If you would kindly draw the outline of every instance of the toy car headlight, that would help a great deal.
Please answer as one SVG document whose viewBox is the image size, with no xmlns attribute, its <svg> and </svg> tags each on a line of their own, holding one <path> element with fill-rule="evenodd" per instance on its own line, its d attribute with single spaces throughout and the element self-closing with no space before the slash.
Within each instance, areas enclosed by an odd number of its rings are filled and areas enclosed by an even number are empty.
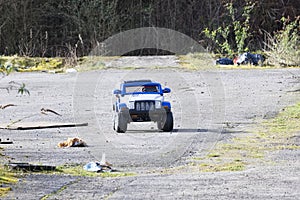
<svg viewBox="0 0 300 200">
<path fill-rule="evenodd" d="M 130 101 L 129 104 L 129 109 L 134 109 L 134 101 Z"/>
<path fill-rule="evenodd" d="M 161 101 L 155 101 L 155 107 L 156 109 L 160 109 L 161 107 Z"/>
</svg>

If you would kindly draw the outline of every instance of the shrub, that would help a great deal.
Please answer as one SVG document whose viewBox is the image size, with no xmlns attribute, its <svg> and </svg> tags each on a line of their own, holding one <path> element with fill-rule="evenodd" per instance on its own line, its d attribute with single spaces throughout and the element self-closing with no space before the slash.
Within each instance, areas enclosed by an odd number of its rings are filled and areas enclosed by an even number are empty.
<svg viewBox="0 0 300 200">
<path fill-rule="evenodd" d="M 239 54 L 243 52 L 248 51 L 247 45 L 245 45 L 245 41 L 251 36 L 249 29 L 250 29 L 250 14 L 256 4 L 251 2 L 246 4 L 243 8 L 241 18 L 237 19 L 238 14 L 237 13 L 237 8 L 234 8 L 233 4 L 231 3 L 226 4 L 225 7 L 227 11 L 227 17 L 229 20 L 220 27 L 214 30 L 210 30 L 206 27 L 203 32 L 205 36 L 209 38 L 215 42 L 218 47 L 218 53 L 225 54 L 229 54 L 227 55 L 233 56 L 235 51 Z"/>
<path fill-rule="evenodd" d="M 267 41 L 265 43 L 265 47 L 264 51 L 268 58 L 266 62 L 270 65 L 285 66 L 300 66 L 300 52 L 299 48 L 300 40 L 299 32 L 300 22 L 300 16 L 293 21 L 291 21 L 283 17 L 281 20 L 283 24 L 282 30 L 275 32 L 273 36 L 269 33 L 266 33 L 267 37 Z"/>
</svg>

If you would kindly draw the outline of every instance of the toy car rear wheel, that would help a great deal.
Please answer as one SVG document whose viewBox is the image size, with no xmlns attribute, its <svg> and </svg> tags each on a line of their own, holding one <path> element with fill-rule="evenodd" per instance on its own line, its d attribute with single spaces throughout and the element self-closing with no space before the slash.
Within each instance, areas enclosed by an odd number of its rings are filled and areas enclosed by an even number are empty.
<svg viewBox="0 0 300 200">
<path fill-rule="evenodd" d="M 115 118 L 114 123 L 114 130 L 119 133 L 125 133 L 127 130 L 127 122 L 126 118 L 122 113 L 118 113 Z"/>
</svg>

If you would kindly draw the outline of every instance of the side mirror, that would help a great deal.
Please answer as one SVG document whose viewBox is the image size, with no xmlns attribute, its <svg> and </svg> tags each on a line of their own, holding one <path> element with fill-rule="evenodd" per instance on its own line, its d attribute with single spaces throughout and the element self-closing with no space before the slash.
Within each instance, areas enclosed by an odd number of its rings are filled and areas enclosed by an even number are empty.
<svg viewBox="0 0 300 200">
<path fill-rule="evenodd" d="M 169 88 L 164 88 L 163 91 L 163 93 L 170 93 L 171 91 L 171 89 Z"/>
<path fill-rule="evenodd" d="M 121 94 L 121 90 L 117 89 L 116 88 L 113 92 L 113 94 L 117 95 Z"/>
</svg>

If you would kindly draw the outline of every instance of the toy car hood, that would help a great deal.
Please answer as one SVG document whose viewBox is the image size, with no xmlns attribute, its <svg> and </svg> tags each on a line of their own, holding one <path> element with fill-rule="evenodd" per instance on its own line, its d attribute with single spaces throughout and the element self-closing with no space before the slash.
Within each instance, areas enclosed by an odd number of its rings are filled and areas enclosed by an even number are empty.
<svg viewBox="0 0 300 200">
<path fill-rule="evenodd" d="M 143 101 L 150 100 L 159 101 L 163 101 L 163 99 L 164 97 L 159 94 L 134 94 L 130 96 L 129 101 Z"/>
</svg>

